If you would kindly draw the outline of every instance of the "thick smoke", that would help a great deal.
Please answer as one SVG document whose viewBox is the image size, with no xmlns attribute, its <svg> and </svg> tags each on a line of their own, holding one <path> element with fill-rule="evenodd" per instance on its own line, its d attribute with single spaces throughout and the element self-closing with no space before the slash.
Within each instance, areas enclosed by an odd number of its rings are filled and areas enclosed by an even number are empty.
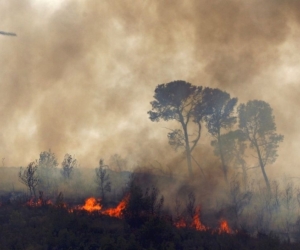
<svg viewBox="0 0 300 250">
<path fill-rule="evenodd" d="M 171 163 L 175 154 L 168 145 L 165 128 L 172 125 L 161 123 L 152 123 L 147 115 L 155 88 L 158 84 L 180 79 L 199 85 L 221 88 L 243 102 L 253 99 L 266 100 L 274 109 L 278 131 L 286 136 L 280 147 L 280 156 L 273 169 L 280 174 L 299 175 L 299 171 L 295 167 L 298 161 L 299 119 L 297 115 L 299 94 L 298 81 L 300 73 L 297 67 L 299 63 L 298 48 L 300 5 L 297 1 L 240 1 L 236 0 L 224 1 L 140 1 L 133 3 L 129 1 L 66 1 L 58 7 L 27 0 L 0 0 L 1 30 L 17 33 L 17 37 L 0 36 L 0 58 L 1 74 L 0 95 L 1 132 L 0 156 L 6 158 L 6 164 L 10 166 L 24 165 L 38 157 L 39 153 L 50 148 L 62 160 L 64 153 L 75 154 L 83 166 L 96 166 L 100 157 L 106 158 L 115 153 L 130 157 L 135 163 L 157 160 Z M 203 132 L 198 161 L 204 158 L 200 155 L 210 151 L 209 146 L 210 137 Z"/>
</svg>

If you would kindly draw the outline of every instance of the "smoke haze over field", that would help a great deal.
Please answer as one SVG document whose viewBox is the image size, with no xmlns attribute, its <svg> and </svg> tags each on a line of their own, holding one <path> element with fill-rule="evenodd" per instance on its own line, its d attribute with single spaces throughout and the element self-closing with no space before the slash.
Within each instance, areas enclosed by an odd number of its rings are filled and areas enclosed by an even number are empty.
<svg viewBox="0 0 300 250">
<path fill-rule="evenodd" d="M 75 154 L 83 166 L 96 166 L 100 157 L 106 158 L 115 153 L 128 156 L 135 161 L 157 160 L 167 162 L 177 155 L 167 143 L 166 128 L 173 125 L 162 123 L 152 123 L 147 115 L 156 85 L 180 79 L 199 85 L 217 87 L 239 98 L 239 103 L 254 99 L 260 99 L 269 102 L 274 111 L 278 132 L 286 136 L 279 149 L 279 157 L 274 166 L 267 166 L 267 172 L 271 174 L 273 168 L 279 174 L 285 173 L 289 176 L 300 176 L 298 157 L 300 119 L 297 113 L 299 108 L 300 78 L 299 42 L 300 30 L 300 2 L 292 0 L 280 1 L 237 1 L 198 1 L 135 1 L 65 1 L 60 6 L 46 2 L 25 0 L 0 0 L 1 30 L 17 33 L 17 37 L 0 36 L 0 116 L 0 158 L 6 157 L 6 165 L 24 165 L 37 158 L 40 152 L 51 148 L 61 162 L 65 153 Z M 206 146 L 210 147 L 208 134 L 203 133 L 198 156 L 200 162 Z"/>
</svg>

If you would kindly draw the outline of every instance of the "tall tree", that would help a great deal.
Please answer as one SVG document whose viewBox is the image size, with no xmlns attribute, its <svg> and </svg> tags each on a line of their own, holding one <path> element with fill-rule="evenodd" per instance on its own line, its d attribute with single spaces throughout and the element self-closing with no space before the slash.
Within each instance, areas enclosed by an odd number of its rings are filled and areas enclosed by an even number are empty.
<svg viewBox="0 0 300 250">
<path fill-rule="evenodd" d="M 221 135 L 221 141 L 220 139 L 222 151 L 226 165 L 231 165 L 236 168 L 241 168 L 242 172 L 243 181 L 244 189 L 248 188 L 247 187 L 248 180 L 246 179 L 248 178 L 247 173 L 247 165 L 245 159 L 245 154 L 244 154 L 247 147 L 245 140 L 247 140 L 246 139 L 242 131 L 238 129 L 239 130 L 230 131 L 227 133 Z M 220 150 L 219 143 L 217 139 L 216 139 L 211 142 L 211 144 L 214 148 L 214 152 L 219 158 L 220 156 Z"/>
<path fill-rule="evenodd" d="M 37 171 L 38 167 L 37 162 L 32 162 L 28 164 L 28 165 L 23 171 L 22 167 L 19 172 L 19 179 L 23 184 L 27 186 L 30 192 L 30 195 L 35 197 L 36 199 L 36 186 L 38 185 L 39 181 L 39 179 L 37 175 Z"/>
<path fill-rule="evenodd" d="M 258 158 L 258 162 L 262 172 L 267 188 L 268 192 L 271 193 L 271 189 L 269 180 L 265 170 L 266 165 L 274 163 L 278 156 L 277 152 L 278 144 L 283 141 L 283 135 L 277 134 L 276 131 L 275 119 L 272 113 L 272 109 L 269 104 L 263 101 L 257 100 L 248 101 L 247 104 L 241 104 L 238 109 L 239 117 L 239 126 L 247 138 L 250 143 L 250 147 L 254 149 L 256 153 Z"/>
<path fill-rule="evenodd" d="M 236 118 L 233 114 L 234 108 L 237 103 L 237 98 L 231 98 L 229 94 L 219 89 L 205 88 L 203 98 L 203 103 L 205 103 L 208 114 L 210 114 L 205 116 L 206 123 L 209 133 L 214 137 L 217 142 L 219 154 L 221 160 L 222 168 L 225 180 L 228 184 L 228 167 L 225 161 L 224 152 L 221 134 L 222 136 L 221 130 L 230 128 L 234 124 L 236 123 Z M 196 107 L 195 111 L 196 115 L 200 114 L 200 119 L 202 119 L 203 106 L 200 102 Z"/>
<path fill-rule="evenodd" d="M 152 110 L 148 112 L 151 121 L 158 121 L 161 119 L 166 121 L 173 120 L 178 121 L 181 125 L 182 130 L 173 130 L 168 136 L 171 144 L 172 142 L 180 142 L 185 149 L 188 169 L 190 176 L 192 176 L 192 170 L 191 153 L 194 149 L 200 138 L 201 130 L 201 122 L 203 117 L 198 116 L 196 120 L 194 113 L 196 105 L 202 102 L 203 87 L 199 86 L 195 86 L 187 82 L 180 80 L 162 84 L 161 84 L 156 87 L 154 97 L 155 100 L 151 102 Z M 190 140 L 188 128 L 190 123 L 194 123 L 197 126 L 195 138 Z"/>
</svg>

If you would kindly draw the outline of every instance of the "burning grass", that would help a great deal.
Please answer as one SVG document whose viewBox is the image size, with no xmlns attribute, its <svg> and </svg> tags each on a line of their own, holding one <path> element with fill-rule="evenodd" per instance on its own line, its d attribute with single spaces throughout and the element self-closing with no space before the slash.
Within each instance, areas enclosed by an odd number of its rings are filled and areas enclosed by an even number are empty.
<svg viewBox="0 0 300 250">
<path fill-rule="evenodd" d="M 69 213 L 73 213 L 76 211 L 85 211 L 89 214 L 90 213 L 109 216 L 109 217 L 113 217 L 123 219 L 124 212 L 128 205 L 130 199 L 130 195 L 126 195 L 118 204 L 116 207 L 105 208 L 101 203 L 101 199 L 98 199 L 94 197 L 90 197 L 86 199 L 84 204 L 80 205 L 70 206 L 65 203 L 61 207 L 65 208 Z M 200 207 L 197 207 L 194 215 L 191 222 L 189 224 L 183 216 L 174 221 L 173 224 L 176 228 L 189 228 L 193 229 L 197 231 L 207 231 L 213 234 L 217 233 L 220 234 L 226 233 L 227 234 L 233 234 L 234 232 L 229 226 L 227 221 L 224 219 L 221 220 L 218 228 L 213 229 L 205 225 L 201 222 L 200 215 Z M 26 206 L 33 207 L 50 206 L 54 207 L 57 206 L 51 200 L 35 199 L 31 198 L 27 203 L 26 201 Z M 150 216 L 154 217 L 157 215 L 153 214 Z"/>
<path fill-rule="evenodd" d="M 121 200 L 119 204 L 114 208 L 107 208 L 105 209 L 101 203 L 101 199 L 97 199 L 93 197 L 91 197 L 85 200 L 85 204 L 81 206 L 77 206 L 76 208 L 73 208 L 79 210 L 84 210 L 88 212 L 93 212 L 97 211 L 100 214 L 109 215 L 107 216 L 121 218 L 122 216 L 123 210 L 125 209 L 128 202 L 129 196 L 125 196 L 125 198 Z"/>
<path fill-rule="evenodd" d="M 228 222 L 224 219 L 220 220 L 219 226 L 217 229 L 213 229 L 209 227 L 204 225 L 201 221 L 200 216 L 200 207 L 197 207 L 194 215 L 192 219 L 191 223 L 189 223 L 182 217 L 178 218 L 177 221 L 174 222 L 174 226 L 177 228 L 190 228 L 194 229 L 198 231 L 207 231 L 212 233 L 212 234 L 216 233 L 221 234 L 225 233 L 228 234 L 233 234 L 234 232 L 229 226 Z"/>
<path fill-rule="evenodd" d="M 167 245 L 172 249 L 262 249 L 274 249 L 275 245 L 279 249 L 297 249 L 297 245 L 281 243 L 275 236 L 267 236 L 255 239 L 244 233 L 232 230 L 225 219 L 221 219 L 218 227 L 212 228 L 204 224 L 201 220 L 202 215 L 200 207 L 196 207 L 194 216 L 187 218 L 183 216 L 174 222 L 163 213 L 154 212 L 142 206 L 148 196 L 143 196 L 137 202 L 133 199 L 134 193 L 124 197 L 115 207 L 106 208 L 98 198 L 88 197 L 82 205 L 72 205 L 65 202 L 52 202 L 40 199 L 36 200 L 32 199 L 20 206 L 5 204 L 0 207 L 0 244 L 6 249 L 48 249 L 95 249 L 104 248 L 109 246 L 113 249 L 165 249 Z M 142 217 L 142 224 L 131 226 L 130 221 L 131 215 L 135 218 Z M 22 237 L 13 237 L 16 228 Z M 274 248 L 263 248 L 267 245 Z M 135 210 L 142 207 L 142 211 Z"/>
</svg>

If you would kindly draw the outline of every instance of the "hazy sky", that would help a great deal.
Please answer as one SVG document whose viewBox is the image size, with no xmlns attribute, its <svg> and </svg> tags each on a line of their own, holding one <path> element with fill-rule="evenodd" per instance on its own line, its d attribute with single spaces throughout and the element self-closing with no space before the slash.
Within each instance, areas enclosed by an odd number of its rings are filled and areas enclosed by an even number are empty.
<svg viewBox="0 0 300 250">
<path fill-rule="evenodd" d="M 185 80 L 197 85 L 217 87 L 228 92 L 234 97 L 238 97 L 240 103 L 255 99 L 265 100 L 273 107 L 279 134 L 284 134 L 285 140 L 280 146 L 279 157 L 274 166 L 267 167 L 267 172 L 300 176 L 299 156 L 300 124 L 299 112 L 300 76 L 299 44 L 300 32 L 300 1 L 291 0 L 241 1 L 169 0 L 163 1 L 67 0 L 58 5 L 62 1 L 12 0 L 0 0 L 0 30 L 17 33 L 17 37 L 0 36 L 0 118 L 0 156 L 8 166 L 24 165 L 37 158 L 40 152 L 51 148 L 61 161 L 65 153 L 76 155 L 82 166 L 96 166 L 100 157 L 108 159 L 111 154 L 117 153 L 129 157 L 133 163 L 148 159 L 166 162 L 173 158 L 175 154 L 167 143 L 167 123 L 151 123 L 146 112 L 151 109 L 150 103 L 157 85 L 175 80 Z M 209 145 L 210 136 L 204 132 L 195 156 L 200 162 L 204 159 L 203 151 L 212 151 Z"/>
</svg>

